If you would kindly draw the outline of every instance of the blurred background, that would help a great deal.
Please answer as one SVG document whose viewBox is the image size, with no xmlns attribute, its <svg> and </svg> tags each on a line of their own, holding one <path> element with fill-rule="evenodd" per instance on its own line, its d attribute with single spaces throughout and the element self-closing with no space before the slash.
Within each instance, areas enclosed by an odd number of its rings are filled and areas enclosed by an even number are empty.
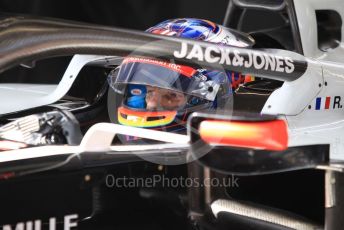
<svg viewBox="0 0 344 230">
<path fill-rule="evenodd" d="M 27 14 L 66 19 L 113 26 L 134 29 L 144 30 L 157 23 L 170 18 L 183 17 L 194 17 L 207 19 L 217 23 L 222 23 L 225 13 L 227 5 L 229 0 L 217 0 L 213 1 L 205 0 L 175 0 L 171 1 L 151 0 L 126 0 L 122 1 L 106 0 L 45 0 L 0 0 L 0 12 Z"/>
</svg>

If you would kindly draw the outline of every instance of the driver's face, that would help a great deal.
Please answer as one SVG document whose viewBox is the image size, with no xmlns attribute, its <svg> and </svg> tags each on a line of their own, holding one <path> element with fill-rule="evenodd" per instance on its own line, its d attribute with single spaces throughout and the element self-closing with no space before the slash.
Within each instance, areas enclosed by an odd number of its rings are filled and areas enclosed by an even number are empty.
<svg viewBox="0 0 344 230">
<path fill-rule="evenodd" d="M 186 98 L 183 93 L 178 92 L 170 90 L 158 88 L 157 87 L 147 86 L 146 105 L 146 109 L 151 110 L 161 109 L 168 110 L 176 110 L 186 104 Z"/>
</svg>

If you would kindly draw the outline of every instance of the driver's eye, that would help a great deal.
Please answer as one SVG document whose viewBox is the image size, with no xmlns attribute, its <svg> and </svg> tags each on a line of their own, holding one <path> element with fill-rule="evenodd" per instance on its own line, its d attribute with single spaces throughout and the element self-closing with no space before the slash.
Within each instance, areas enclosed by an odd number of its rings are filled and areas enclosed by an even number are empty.
<svg viewBox="0 0 344 230">
<path fill-rule="evenodd" d="M 172 100 L 176 98 L 177 98 L 177 94 L 175 93 L 166 93 L 168 94 L 164 94 L 163 97 L 168 100 Z"/>
<path fill-rule="evenodd" d="M 175 93 L 170 93 L 170 95 L 169 93 L 170 97 L 175 98 L 177 97 L 177 94 Z"/>
</svg>

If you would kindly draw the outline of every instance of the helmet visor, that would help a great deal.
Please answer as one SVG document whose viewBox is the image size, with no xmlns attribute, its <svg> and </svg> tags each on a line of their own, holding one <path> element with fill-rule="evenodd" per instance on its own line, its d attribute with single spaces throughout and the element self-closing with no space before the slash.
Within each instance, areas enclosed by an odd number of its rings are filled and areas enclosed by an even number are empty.
<svg viewBox="0 0 344 230">
<path fill-rule="evenodd" d="M 199 97 L 210 101 L 214 101 L 221 84 L 225 79 L 225 74 L 216 70 L 216 76 L 211 78 L 202 73 L 202 70 L 195 69 L 189 66 L 180 65 L 176 64 L 153 59 L 134 57 L 129 57 L 124 60 L 120 68 L 118 68 L 110 73 L 109 78 L 110 86 L 118 93 L 124 94 L 127 85 L 132 84 L 143 85 L 160 88 L 168 90 L 178 91 L 182 93 Z"/>
</svg>

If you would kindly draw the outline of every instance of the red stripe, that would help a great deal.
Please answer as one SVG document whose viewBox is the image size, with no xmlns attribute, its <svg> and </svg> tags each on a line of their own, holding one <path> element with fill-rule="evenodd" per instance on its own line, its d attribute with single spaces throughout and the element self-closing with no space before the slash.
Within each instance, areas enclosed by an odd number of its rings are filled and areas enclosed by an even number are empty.
<svg viewBox="0 0 344 230">
<path fill-rule="evenodd" d="M 171 63 L 159 60 L 154 59 L 150 59 L 142 57 L 128 57 L 123 60 L 123 64 L 128 63 L 135 62 L 151 64 L 161 66 L 172 70 L 182 74 L 186 76 L 187 77 L 191 77 L 197 72 L 194 68 L 187 66 Z"/>
<path fill-rule="evenodd" d="M 325 109 L 329 109 L 330 103 L 330 97 L 326 97 L 325 105 Z"/>
</svg>

